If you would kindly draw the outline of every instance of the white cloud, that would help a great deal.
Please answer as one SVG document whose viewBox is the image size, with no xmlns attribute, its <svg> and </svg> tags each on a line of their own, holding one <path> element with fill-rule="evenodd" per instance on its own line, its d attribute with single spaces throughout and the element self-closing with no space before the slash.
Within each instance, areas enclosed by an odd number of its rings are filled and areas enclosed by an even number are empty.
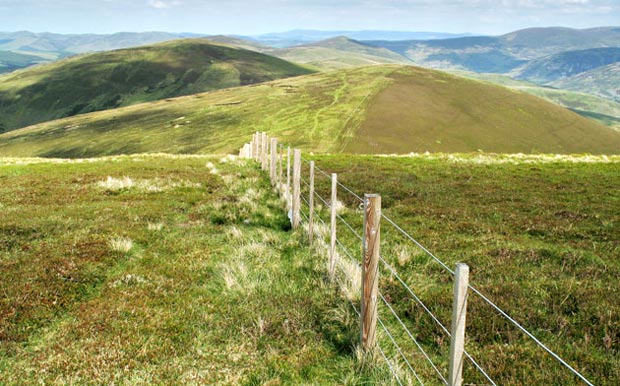
<svg viewBox="0 0 620 386">
<path fill-rule="evenodd" d="M 170 8 L 175 6 L 180 5 L 180 1 L 172 0 L 174 1 L 160 0 L 149 0 L 148 2 L 151 7 L 159 9 L 163 9 Z"/>
</svg>

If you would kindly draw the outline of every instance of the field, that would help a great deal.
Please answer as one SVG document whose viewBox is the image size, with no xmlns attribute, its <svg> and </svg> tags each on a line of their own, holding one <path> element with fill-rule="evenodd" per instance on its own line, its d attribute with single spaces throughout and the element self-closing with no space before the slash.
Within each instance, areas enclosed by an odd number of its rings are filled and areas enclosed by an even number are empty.
<svg viewBox="0 0 620 386">
<path fill-rule="evenodd" d="M 0 384 L 144 384 L 180 382 L 191 384 L 389 384 L 388 369 L 357 354 L 358 325 L 353 312 L 326 280 L 324 250 L 308 248 L 303 229 L 291 233 L 283 206 L 256 165 L 232 157 L 137 155 L 86 160 L 2 159 L 0 170 L 3 222 L 0 228 L 0 265 L 7 278 L 0 285 Z M 620 273 L 619 211 L 620 160 L 616 157 L 571 157 L 456 155 L 431 155 L 410 157 L 315 156 L 322 169 L 340 173 L 340 180 L 359 193 L 372 191 L 382 194 L 384 211 L 452 267 L 458 260 L 471 265 L 473 283 L 598 385 L 615 385 L 620 379 L 620 334 L 617 278 Z M 472 298 L 468 318 L 468 348 L 500 384 L 578 384 L 547 357 Z M 383 224 L 383 253 L 444 322 L 450 319 L 450 281 L 440 268 Z M 384 271 L 381 287 L 415 329 L 418 338 L 445 370 L 442 358 L 448 343 Z M 341 191 L 342 215 L 356 227 L 361 225 L 357 201 Z M 320 195 L 327 197 L 327 179 L 317 177 Z M 346 239 L 346 230 L 339 229 L 339 236 L 355 252 L 356 245 Z M 420 373 L 436 384 L 423 366 Z M 465 374 L 480 384 L 468 367 Z"/>
</svg>

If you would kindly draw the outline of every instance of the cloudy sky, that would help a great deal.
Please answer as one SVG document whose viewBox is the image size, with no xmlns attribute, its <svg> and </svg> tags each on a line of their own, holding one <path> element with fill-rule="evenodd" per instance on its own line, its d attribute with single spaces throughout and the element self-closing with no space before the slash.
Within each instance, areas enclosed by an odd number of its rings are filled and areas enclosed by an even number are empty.
<svg viewBox="0 0 620 386">
<path fill-rule="evenodd" d="M 596 26 L 620 25 L 620 0 L 0 0 L 0 31 L 28 30 L 37 32 L 78 33 L 109 33 L 123 31 L 152 31 L 189 32 L 212 34 L 256 34 L 294 29 L 357 30 L 371 29 L 489 34 L 500 34 L 522 28 L 538 26 L 563 26 L 581 28 Z"/>
</svg>

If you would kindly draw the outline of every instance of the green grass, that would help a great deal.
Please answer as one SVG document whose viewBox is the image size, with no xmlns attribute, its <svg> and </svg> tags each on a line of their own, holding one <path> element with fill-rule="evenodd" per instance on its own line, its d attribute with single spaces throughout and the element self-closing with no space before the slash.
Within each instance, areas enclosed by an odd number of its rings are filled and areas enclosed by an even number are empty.
<svg viewBox="0 0 620 386">
<path fill-rule="evenodd" d="M 253 132 L 261 130 L 301 148 L 315 152 L 396 153 L 435 151 L 543 152 L 572 153 L 617 153 L 620 148 L 620 134 L 565 109 L 529 95 L 431 70 L 399 65 L 384 65 L 341 70 L 292 78 L 261 84 L 223 90 L 94 113 L 48 122 L 0 135 L 0 153 L 16 156 L 76 157 L 153 152 L 182 153 L 235 153 Z"/>
<path fill-rule="evenodd" d="M 46 65 L 26 69 L 0 77 L 0 123 L 7 131 L 36 123 L 83 113 L 108 109 L 172 97 L 243 85 L 253 84 L 286 77 L 311 73 L 307 68 L 266 55 L 246 50 L 220 45 L 203 39 L 189 39 L 139 47 L 78 56 Z"/>
<path fill-rule="evenodd" d="M 96 159 L 79 162 L 3 159 L 0 163 L 0 204 L 3 216 L 0 232 L 0 268 L 4 276 L 0 284 L 0 385 L 69 384 L 214 384 L 241 385 L 390 384 L 386 368 L 359 359 L 356 353 L 357 323 L 351 311 L 325 280 L 324 261 L 307 251 L 304 234 L 290 231 L 282 203 L 272 192 L 265 177 L 255 166 L 226 157 L 175 157 L 162 155 Z"/>
<path fill-rule="evenodd" d="M 378 193 L 382 195 L 383 211 L 452 268 L 460 261 L 471 267 L 470 279 L 474 285 L 597 385 L 614 385 L 620 382 L 620 287 L 617 282 L 620 272 L 620 216 L 618 209 L 620 195 L 615 187 L 620 183 L 620 159 L 616 158 L 535 156 L 521 157 L 485 155 L 435 155 L 408 157 L 337 156 L 310 156 L 323 171 L 338 173 L 340 181 L 358 193 Z M 467 348 L 499 385 L 576 385 L 580 382 L 471 293 L 467 321 Z M 382 225 L 382 256 L 390 262 L 446 326 L 450 326 L 452 282 L 449 275 L 434 261 L 383 220 Z M 395 279 L 381 266 L 381 289 L 441 369 L 446 371 L 449 341 Z M 338 197 L 346 207 L 341 214 L 361 234 L 363 216 L 356 198 L 339 188 Z M 404 334 L 396 334 L 417 370 L 434 385 L 438 379 Z M 355 256 L 359 256 L 360 244 L 340 222 L 338 236 Z M 467 362 L 465 369 L 466 383 L 488 384 Z M 318 193 L 329 198 L 330 183 L 323 175 L 317 174 Z M 380 313 L 390 327 L 399 332 L 399 327 L 386 308 L 382 306 Z M 392 355 L 397 355 L 384 335 L 382 341 Z M 329 213 L 322 209 L 323 220 L 329 221 Z"/>
<path fill-rule="evenodd" d="M 389 372 L 379 361 L 366 362 L 355 349 L 358 336 L 357 320 L 347 301 L 326 280 L 326 247 L 307 245 L 305 227 L 291 233 L 282 205 L 255 164 L 230 157 L 140 155 L 85 160 L 1 159 L 0 207 L 4 214 L 0 232 L 0 267 L 6 278 L 0 284 L 0 384 L 245 384 L 389 384 Z M 471 282 L 597 385 L 615 385 L 620 379 L 619 315 L 617 278 L 620 273 L 618 194 L 620 163 L 617 157 L 576 157 L 437 154 L 411 157 L 353 156 L 314 156 L 318 166 L 327 172 L 339 172 L 339 180 L 359 193 L 381 193 L 384 211 L 451 267 L 459 261 L 471 265 Z M 500 385 L 539 384 L 562 385 L 579 383 L 471 294 L 469 301 L 467 348 Z M 382 222 L 382 254 L 447 326 L 451 311 L 451 279 L 436 263 Z M 380 288 L 442 371 L 446 373 L 449 342 L 382 266 Z M 395 333 L 398 340 L 427 385 L 439 384 L 432 371 L 403 334 Z M 361 211 L 355 198 L 340 189 L 341 215 L 357 229 L 361 229 Z M 338 236 L 356 257 L 361 248 L 346 228 L 339 227 Z M 317 191 L 328 198 L 329 181 L 317 173 Z M 398 326 L 384 306 L 379 309 L 383 321 L 395 332 Z M 466 383 L 483 384 L 483 380 L 466 364 Z M 390 358 L 398 355 L 382 332 L 379 340 Z M 355 289 L 344 285 L 344 293 L 356 300 Z M 317 240 L 328 236 L 328 229 L 319 226 Z M 404 362 L 395 359 L 400 374 L 406 374 Z M 317 201 L 318 211 L 327 221 L 327 210 Z M 349 273 L 360 273 L 349 264 Z"/>
</svg>

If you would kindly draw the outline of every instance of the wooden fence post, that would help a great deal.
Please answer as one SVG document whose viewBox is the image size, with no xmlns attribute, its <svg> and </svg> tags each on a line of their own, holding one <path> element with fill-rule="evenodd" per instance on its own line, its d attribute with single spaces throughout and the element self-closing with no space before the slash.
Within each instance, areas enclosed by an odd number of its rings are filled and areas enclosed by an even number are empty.
<svg viewBox="0 0 620 386">
<path fill-rule="evenodd" d="M 363 350 L 367 352 L 373 350 L 375 346 L 376 340 L 377 309 L 378 289 L 378 265 L 380 253 L 380 230 L 381 208 L 381 196 L 376 194 L 366 194 L 364 198 L 365 211 L 364 222 L 364 238 L 363 242 L 364 250 L 364 259 L 362 269 L 362 290 L 361 313 L 361 341 Z"/>
<path fill-rule="evenodd" d="M 313 233 L 314 211 L 314 174 L 315 162 L 310 160 L 309 184 L 309 207 L 308 226 L 308 230 L 309 244 L 311 245 L 313 241 Z"/>
<path fill-rule="evenodd" d="M 252 136 L 250 143 L 250 147 L 249 151 L 248 158 L 252 158 L 253 156 L 254 144 L 255 140 L 255 136 L 253 133 Z"/>
<path fill-rule="evenodd" d="M 278 161 L 279 165 L 278 172 L 278 182 L 277 180 L 278 193 L 279 197 L 282 197 L 282 193 L 283 167 L 283 161 L 282 163 L 283 157 L 283 145 L 281 144 L 278 146 L 280 147 L 280 151 L 278 153 Z"/>
<path fill-rule="evenodd" d="M 294 149 L 294 157 L 293 180 L 293 186 L 292 209 L 292 222 L 293 228 L 297 228 L 300 223 L 300 195 L 301 189 L 300 185 L 301 171 L 301 149 Z"/>
<path fill-rule="evenodd" d="M 268 152 L 268 143 L 267 134 L 266 132 L 262 132 L 262 137 L 261 141 L 262 147 L 261 158 L 261 162 L 262 170 L 266 170 L 267 168 Z"/>
<path fill-rule="evenodd" d="M 291 150 L 290 145 L 287 149 L 287 180 L 285 192 L 286 197 L 287 209 L 291 206 L 291 154 Z"/>
<path fill-rule="evenodd" d="M 454 293 L 451 332 L 450 357 L 449 368 L 449 386 L 462 386 L 462 376 L 464 352 L 466 317 L 468 283 L 469 275 L 469 267 L 465 264 L 460 263 L 456 267 L 454 281 Z"/>
<path fill-rule="evenodd" d="M 255 134 L 254 146 L 253 155 L 254 159 L 257 160 L 259 159 L 260 145 L 260 136 L 258 130 Z"/>
<path fill-rule="evenodd" d="M 336 263 L 336 237 L 337 239 L 336 223 L 337 207 L 336 209 L 337 201 L 337 174 L 332 172 L 331 179 L 331 192 L 330 215 L 330 223 L 331 227 L 330 232 L 330 238 L 329 261 L 329 275 L 331 280 L 334 279 Z"/>
<path fill-rule="evenodd" d="M 277 185 L 276 184 L 276 177 L 277 155 L 277 139 L 275 138 L 271 138 L 271 147 L 270 152 L 271 150 L 270 165 L 270 177 L 272 185 L 273 186 Z"/>
</svg>

